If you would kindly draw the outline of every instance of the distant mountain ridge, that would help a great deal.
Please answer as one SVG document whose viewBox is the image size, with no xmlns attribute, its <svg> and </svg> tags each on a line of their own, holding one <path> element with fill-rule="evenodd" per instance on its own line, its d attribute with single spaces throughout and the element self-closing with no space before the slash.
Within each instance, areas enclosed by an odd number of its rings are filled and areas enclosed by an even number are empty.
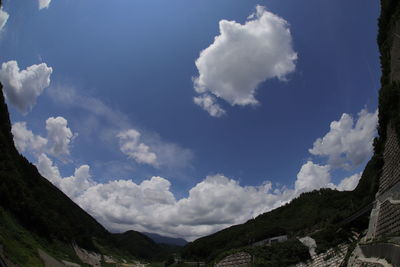
<svg viewBox="0 0 400 267">
<path fill-rule="evenodd" d="M 142 232 L 142 233 L 150 238 L 155 242 L 158 244 L 163 244 L 179 246 L 183 246 L 187 244 L 188 243 L 185 239 L 181 238 L 176 238 L 168 237 L 153 233 Z"/>
</svg>

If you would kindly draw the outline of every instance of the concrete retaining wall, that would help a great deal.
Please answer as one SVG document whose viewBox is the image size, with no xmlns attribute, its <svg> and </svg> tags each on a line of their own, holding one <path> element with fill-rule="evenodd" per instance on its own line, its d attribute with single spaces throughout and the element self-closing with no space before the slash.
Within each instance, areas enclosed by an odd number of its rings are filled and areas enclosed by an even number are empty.
<svg viewBox="0 0 400 267">
<path fill-rule="evenodd" d="M 362 245 L 360 247 L 364 255 L 369 258 L 382 258 L 386 260 L 391 263 L 394 267 L 400 267 L 400 247 L 396 245 L 392 244 L 384 243 L 380 243 L 376 244 Z"/>
</svg>

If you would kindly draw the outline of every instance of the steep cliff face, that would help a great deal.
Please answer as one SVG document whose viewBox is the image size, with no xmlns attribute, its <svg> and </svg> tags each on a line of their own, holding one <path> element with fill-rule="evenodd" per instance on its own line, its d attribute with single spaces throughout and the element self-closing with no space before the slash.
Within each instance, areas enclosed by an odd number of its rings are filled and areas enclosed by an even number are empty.
<svg viewBox="0 0 400 267">
<path fill-rule="evenodd" d="M 386 0 L 382 0 L 381 5 L 381 16 L 379 20 L 379 29 L 378 42 L 381 54 L 382 76 L 381 80 L 382 86 L 379 97 L 379 138 L 377 144 L 379 155 L 383 163 L 381 170 L 379 180 L 379 189 L 371 216 L 368 238 L 377 238 L 395 234 L 400 231 L 400 141 L 399 137 L 400 129 L 400 4 L 398 1 Z"/>
</svg>

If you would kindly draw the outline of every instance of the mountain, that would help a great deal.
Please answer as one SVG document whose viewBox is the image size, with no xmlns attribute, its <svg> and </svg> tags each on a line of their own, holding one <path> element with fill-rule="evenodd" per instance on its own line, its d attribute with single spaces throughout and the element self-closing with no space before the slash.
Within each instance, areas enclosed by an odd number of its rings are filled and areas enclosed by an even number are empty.
<svg viewBox="0 0 400 267">
<path fill-rule="evenodd" d="M 188 242 L 184 239 L 180 238 L 176 238 L 168 237 L 160 235 L 153 233 L 142 232 L 142 233 L 150 238 L 155 242 L 158 244 L 164 244 L 178 246 L 185 246 Z"/>
<path fill-rule="evenodd" d="M 0 87 L 0 243 L 8 257 L 22 266 L 33 266 L 28 262 L 39 262 L 37 248 L 52 250 L 56 252 L 66 251 L 73 257 L 72 243 L 84 249 L 102 254 L 135 258 L 150 259 L 161 252 L 162 248 L 149 238 L 139 232 L 131 231 L 121 234 L 111 234 L 92 217 L 71 200 L 62 192 L 43 177 L 39 173 L 35 166 L 33 165 L 17 151 L 14 145 L 8 110 L 4 98 L 1 84 Z"/>
<path fill-rule="evenodd" d="M 272 211 L 263 214 L 243 224 L 230 227 L 209 236 L 203 237 L 190 243 L 183 248 L 182 255 L 185 258 L 195 260 L 203 260 L 210 261 L 214 259 L 220 254 L 229 250 L 247 246 L 264 239 L 281 235 L 288 235 L 289 237 L 302 236 L 324 229 L 326 231 L 320 231 L 312 237 L 320 244 L 319 248 L 322 250 L 327 249 L 346 240 L 351 233 L 351 227 L 361 228 L 365 229 L 368 225 L 368 216 L 363 217 L 349 225 L 342 231 L 343 235 L 336 234 L 338 228 L 337 224 L 341 222 L 354 213 L 365 206 L 371 203 L 377 190 L 377 170 L 380 163 L 378 158 L 373 158 L 368 164 L 357 188 L 351 192 L 341 192 L 329 189 L 323 189 L 316 191 L 304 193 L 289 203 Z"/>
</svg>

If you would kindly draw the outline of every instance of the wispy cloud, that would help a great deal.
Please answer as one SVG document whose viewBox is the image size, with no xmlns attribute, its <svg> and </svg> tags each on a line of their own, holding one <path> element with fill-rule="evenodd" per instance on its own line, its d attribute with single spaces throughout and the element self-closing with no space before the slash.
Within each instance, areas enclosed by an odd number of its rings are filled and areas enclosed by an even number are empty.
<svg viewBox="0 0 400 267">
<path fill-rule="evenodd" d="M 50 7 L 49 6 L 51 2 L 51 0 L 38 0 L 39 10 L 45 9 L 46 7 L 46 9 Z"/>
<path fill-rule="evenodd" d="M 5 11 L 4 10 L 2 6 L 0 9 L 0 31 L 2 31 L 6 24 L 9 18 L 9 14 Z"/>
<path fill-rule="evenodd" d="M 111 147 L 116 148 L 136 162 L 143 164 L 147 164 L 157 168 L 178 169 L 190 166 L 193 156 L 192 151 L 182 147 L 177 144 L 163 140 L 159 134 L 134 126 L 128 116 L 122 112 L 111 108 L 98 99 L 93 97 L 79 95 L 74 88 L 62 86 L 55 86 L 49 89 L 49 96 L 59 105 L 64 105 L 68 107 L 87 111 L 86 117 L 80 119 L 86 122 L 80 125 L 79 133 L 86 135 L 90 138 L 99 138 L 104 143 L 108 143 Z"/>
</svg>

